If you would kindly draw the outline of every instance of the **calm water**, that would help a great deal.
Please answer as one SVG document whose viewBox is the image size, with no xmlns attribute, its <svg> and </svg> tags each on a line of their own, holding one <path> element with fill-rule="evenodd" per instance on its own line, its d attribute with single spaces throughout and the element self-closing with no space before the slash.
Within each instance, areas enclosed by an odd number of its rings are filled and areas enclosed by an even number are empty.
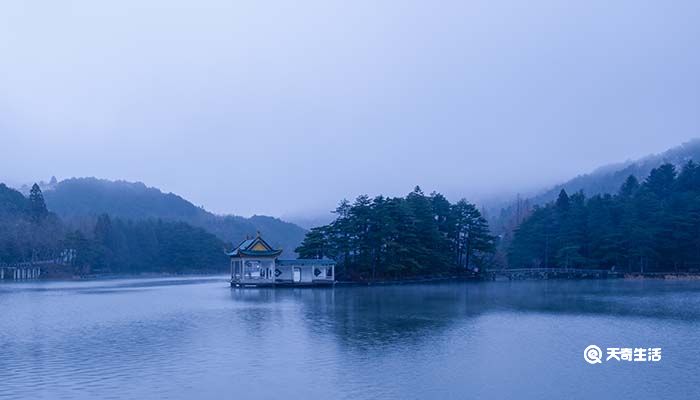
<svg viewBox="0 0 700 400">
<path fill-rule="evenodd" d="M 263 399 L 286 398 L 328 399 L 333 398 L 458 399 L 700 399 L 700 282 L 629 282 L 623 281 L 476 283 L 323 289 L 230 289 L 224 277 L 207 278 L 145 279 L 71 282 L 0 284 L 0 398 L 74 398 Z M 662 347 L 663 357 L 659 363 L 608 363 L 592 366 L 582 360 L 583 349 L 591 343 L 604 347 Z"/>
</svg>

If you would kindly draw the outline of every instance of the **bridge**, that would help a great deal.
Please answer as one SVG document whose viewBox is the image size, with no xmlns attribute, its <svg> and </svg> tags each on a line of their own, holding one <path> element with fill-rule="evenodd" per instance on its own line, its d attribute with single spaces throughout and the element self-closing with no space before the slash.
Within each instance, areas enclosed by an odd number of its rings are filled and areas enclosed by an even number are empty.
<svg viewBox="0 0 700 400">
<path fill-rule="evenodd" d="M 38 263 L 24 262 L 25 263 L 0 264 L 0 280 L 28 280 L 37 279 L 41 276 L 42 262 Z"/>
<path fill-rule="evenodd" d="M 490 270 L 486 273 L 489 278 L 495 280 L 503 279 L 514 280 L 539 279 L 590 279 L 613 278 L 620 278 L 624 277 L 624 273 L 603 269 L 587 269 L 565 268 L 518 268 L 516 269 L 510 269 Z"/>
<path fill-rule="evenodd" d="M 59 257 L 51 259 L 12 263 L 0 263 L 0 281 L 10 281 L 33 280 L 39 279 L 47 275 L 54 275 L 57 271 L 64 270 L 71 266 L 76 254 L 75 250 L 71 249 L 67 249 L 62 251 Z"/>
</svg>

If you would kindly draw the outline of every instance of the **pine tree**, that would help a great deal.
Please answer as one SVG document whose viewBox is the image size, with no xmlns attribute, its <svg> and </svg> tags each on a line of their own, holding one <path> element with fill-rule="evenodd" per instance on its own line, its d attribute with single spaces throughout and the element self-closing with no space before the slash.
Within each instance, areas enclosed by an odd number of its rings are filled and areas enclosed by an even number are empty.
<svg viewBox="0 0 700 400">
<path fill-rule="evenodd" d="M 295 252 L 298 253 L 301 258 L 318 259 L 323 258 L 329 254 L 328 244 L 328 240 L 326 231 L 326 227 L 318 227 L 310 229 L 300 246 L 295 249 Z"/>
<path fill-rule="evenodd" d="M 317 257 L 321 254 L 336 259 L 341 276 L 347 279 L 372 280 L 383 278 L 397 278 L 429 274 L 438 276 L 458 267 L 482 266 L 494 250 L 494 239 L 489 233 L 488 224 L 476 207 L 463 200 L 456 209 L 439 192 L 427 196 L 417 187 L 405 197 L 386 198 L 380 195 L 371 200 L 366 196 L 359 196 L 353 204 L 346 201 L 341 202 L 335 212 L 337 217 L 331 224 L 313 229 L 308 233 L 304 241 L 297 251 L 302 257 Z M 450 257 L 461 249 L 465 254 L 461 257 Z M 455 209 L 464 211 L 458 222 Z"/>
<path fill-rule="evenodd" d="M 42 192 L 38 184 L 34 183 L 30 191 L 29 200 L 29 212 L 31 217 L 34 222 L 39 222 L 46 218 L 48 214 L 48 212 Z"/>
<path fill-rule="evenodd" d="M 570 205 L 570 199 L 565 189 L 561 189 L 561 190 L 556 201 L 556 206 L 561 212 L 565 212 L 569 210 L 568 209 Z"/>
<path fill-rule="evenodd" d="M 663 164 L 657 168 L 653 169 L 644 183 L 645 188 L 660 198 L 665 198 L 671 193 L 677 173 L 675 167 L 671 164 Z"/>
<path fill-rule="evenodd" d="M 630 175 L 626 180 L 621 187 L 619 191 L 619 195 L 625 198 L 630 198 L 636 193 L 640 186 L 639 182 L 634 175 Z"/>
</svg>

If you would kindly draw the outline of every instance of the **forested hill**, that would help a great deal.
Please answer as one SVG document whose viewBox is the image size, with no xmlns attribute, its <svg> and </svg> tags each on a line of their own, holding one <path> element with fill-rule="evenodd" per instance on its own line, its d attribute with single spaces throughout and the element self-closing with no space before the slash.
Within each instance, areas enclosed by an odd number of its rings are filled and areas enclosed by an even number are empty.
<svg viewBox="0 0 700 400">
<path fill-rule="evenodd" d="M 588 174 L 581 175 L 553 187 L 537 195 L 525 199 L 519 198 L 509 202 L 505 205 L 493 205 L 489 214 L 489 221 L 494 233 L 502 237 L 501 244 L 501 251 L 509 245 L 514 230 L 532 211 L 534 206 L 542 206 L 557 199 L 559 193 L 563 190 L 571 194 L 581 192 L 589 197 L 599 194 L 615 194 L 629 176 L 634 176 L 640 181 L 644 180 L 652 170 L 665 163 L 671 164 L 679 169 L 690 160 L 700 162 L 700 139 L 695 139 L 688 142 L 658 154 L 652 155 L 636 160 L 603 166 Z"/>
<path fill-rule="evenodd" d="M 11 263 L 44 260 L 56 260 L 66 249 L 74 250 L 75 258 L 59 273 L 64 277 L 89 274 L 131 274 L 149 272 L 188 273 L 204 273 L 225 271 L 229 261 L 222 251 L 225 244 L 213 234 L 183 222 L 171 222 L 153 219 L 132 220 L 113 218 L 106 214 L 101 214 L 87 223 L 73 224 L 62 220 L 55 214 L 48 211 L 39 185 L 33 185 L 27 198 L 21 193 L 0 183 L 0 263 Z"/>
<path fill-rule="evenodd" d="M 45 209 L 42 198 L 34 192 L 28 199 L 19 192 L 0 183 L 0 263 L 25 261 L 29 261 L 34 257 L 44 257 L 48 254 L 54 254 L 59 247 L 57 239 L 63 237 L 63 227 L 57 216 L 50 213 Z"/>
<path fill-rule="evenodd" d="M 530 199 L 530 204 L 545 204 L 556 199 L 562 189 L 569 193 L 575 193 L 581 191 L 588 196 L 606 193 L 615 193 L 630 175 L 634 176 L 640 181 L 647 177 L 652 169 L 656 168 L 665 163 L 669 163 L 679 167 L 691 160 L 700 161 L 700 139 L 695 139 L 688 142 L 658 154 L 652 155 L 636 160 L 603 166 L 588 174 L 581 175 L 554 187 Z"/>
<path fill-rule="evenodd" d="M 286 254 L 290 255 L 303 239 L 306 231 L 298 226 L 273 217 L 255 216 L 248 218 L 237 216 L 219 216 L 197 206 L 177 195 L 163 192 L 156 188 L 148 187 L 142 183 L 135 183 L 123 181 L 112 181 L 93 178 L 72 178 L 58 183 L 43 193 L 49 210 L 68 220 L 107 214 L 113 217 L 136 220 L 156 218 L 168 221 L 181 221 L 204 229 L 216 235 L 223 241 L 237 243 L 248 235 L 254 235 L 259 229 L 272 245 L 284 249 Z"/>
<path fill-rule="evenodd" d="M 581 191 L 571 195 L 562 189 L 556 201 L 535 208 L 533 213 L 524 221 L 516 231 L 508 252 L 510 267 L 562 267 L 615 269 L 634 272 L 698 271 L 700 264 L 700 165 L 690 160 L 679 169 L 668 163 L 651 170 L 648 176 L 641 182 L 633 175 L 629 176 L 614 195 L 600 194 L 587 198 Z"/>
</svg>

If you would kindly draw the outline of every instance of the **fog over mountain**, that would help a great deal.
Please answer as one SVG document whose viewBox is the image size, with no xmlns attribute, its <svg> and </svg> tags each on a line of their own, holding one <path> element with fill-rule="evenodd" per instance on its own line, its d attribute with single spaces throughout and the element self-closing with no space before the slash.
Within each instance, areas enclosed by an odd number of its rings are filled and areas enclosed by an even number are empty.
<svg viewBox="0 0 700 400">
<path fill-rule="evenodd" d="M 680 168 L 690 160 L 700 163 L 700 139 L 695 139 L 662 152 L 646 156 L 636 160 L 629 160 L 600 167 L 588 174 L 582 174 L 541 193 L 535 196 L 530 200 L 535 204 L 540 204 L 555 200 L 562 188 L 570 193 L 581 191 L 588 196 L 602 193 L 616 193 L 627 178 L 632 174 L 642 182 L 650 171 L 664 163 L 671 163 Z"/>
<path fill-rule="evenodd" d="M 145 183 L 182 196 L 219 214 L 315 217 L 326 214 L 342 199 L 364 194 L 406 195 L 418 184 L 428 193 L 436 189 L 452 200 L 464 197 L 476 202 L 504 193 L 514 194 L 552 185 L 615 160 L 635 159 L 688 140 L 700 133 L 700 52 L 698 48 L 700 5 L 697 1 L 652 2 L 596 0 L 576 3 L 556 1 L 486 1 L 406 2 L 346 1 L 273 2 L 206 0 L 196 2 L 128 0 L 108 3 L 80 0 L 67 3 L 37 2 L 4 2 L 0 7 L 0 50 L 3 56 L 0 78 L 0 181 L 20 183 L 85 176 Z"/>
<path fill-rule="evenodd" d="M 628 160 L 601 166 L 590 172 L 581 174 L 553 186 L 528 193 L 523 193 L 508 197 L 499 198 L 482 203 L 483 209 L 491 225 L 491 231 L 499 235 L 511 233 L 522 221 L 528 217 L 536 206 L 541 207 L 556 200 L 560 195 L 562 190 L 569 194 L 583 193 L 586 198 L 601 194 L 616 195 L 629 176 L 633 176 L 640 182 L 644 182 L 652 170 L 666 163 L 672 164 L 678 171 L 682 171 L 685 165 L 691 161 L 700 164 L 700 137 L 666 150 L 633 160 Z"/>
<path fill-rule="evenodd" d="M 252 236 L 259 232 L 263 233 L 272 245 L 285 251 L 285 255 L 291 255 L 304 237 L 306 231 L 300 227 L 273 217 L 256 215 L 249 218 L 233 215 L 216 215 L 200 207 L 173 193 L 164 193 L 157 189 L 139 182 L 111 181 L 93 178 L 75 178 L 57 182 L 43 183 L 44 197 L 48 209 L 69 222 L 84 219 L 93 219 L 102 214 L 107 214 L 113 217 L 135 220 L 160 219 L 168 221 L 179 221 L 203 228 L 216 236 L 229 245 L 237 244 L 248 236 Z"/>
</svg>

